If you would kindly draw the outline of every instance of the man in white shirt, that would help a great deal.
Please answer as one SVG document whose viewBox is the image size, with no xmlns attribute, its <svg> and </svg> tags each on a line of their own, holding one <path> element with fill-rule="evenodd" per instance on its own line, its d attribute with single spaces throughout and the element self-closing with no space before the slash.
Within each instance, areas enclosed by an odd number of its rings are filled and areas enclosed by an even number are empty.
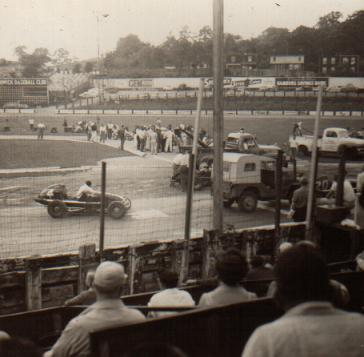
<svg viewBox="0 0 364 357">
<path fill-rule="evenodd" d="M 148 304 L 149 307 L 163 307 L 180 306 L 187 307 L 196 305 L 194 301 L 190 294 L 186 291 L 180 290 L 177 288 L 178 282 L 178 275 L 176 272 L 168 270 L 164 270 L 159 275 L 163 290 L 153 295 L 150 300 Z M 148 316 L 153 317 L 159 317 L 171 315 L 175 314 L 177 312 L 169 311 L 160 312 L 154 311 L 150 312 Z"/>
<path fill-rule="evenodd" d="M 364 191 L 364 165 L 362 168 L 362 172 L 357 175 L 357 179 L 356 188 L 358 193 L 362 193 L 360 192 Z"/>
<path fill-rule="evenodd" d="M 76 198 L 80 200 L 82 199 L 80 198 L 84 198 L 84 199 L 89 196 L 95 196 L 100 193 L 99 192 L 94 190 L 91 186 L 92 186 L 92 182 L 88 180 L 82 185 L 80 187 L 76 194 Z"/>
<path fill-rule="evenodd" d="M 275 266 L 274 270 L 277 281 L 277 291 L 275 295 L 276 301 L 286 312 L 282 317 L 271 323 L 266 324 L 256 329 L 245 346 L 242 356 L 247 357 L 255 356 L 264 357 L 289 357 L 293 356 L 298 357 L 314 356 L 347 357 L 362 356 L 364 349 L 364 316 L 357 313 L 350 313 L 337 309 L 329 302 L 330 292 L 328 270 L 325 261 L 314 246 L 306 244 L 299 244 L 288 249 L 281 254 Z"/>
<path fill-rule="evenodd" d="M 343 188 L 343 205 L 348 208 L 352 208 L 355 206 L 355 202 L 356 196 L 353 188 L 350 182 L 346 179 L 344 179 Z M 327 196 L 329 198 L 337 194 L 337 186 L 338 176 L 335 176 L 334 181 Z"/>
</svg>

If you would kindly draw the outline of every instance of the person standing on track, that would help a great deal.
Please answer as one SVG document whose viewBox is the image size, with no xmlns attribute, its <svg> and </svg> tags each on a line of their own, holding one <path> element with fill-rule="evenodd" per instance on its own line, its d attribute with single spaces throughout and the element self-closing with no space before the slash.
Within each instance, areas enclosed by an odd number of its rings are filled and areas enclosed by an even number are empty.
<svg viewBox="0 0 364 357">
<path fill-rule="evenodd" d="M 125 135 L 125 129 L 124 125 L 121 125 L 120 129 L 118 131 L 118 138 L 120 141 L 120 150 L 124 151 Z"/>
<path fill-rule="evenodd" d="M 164 136 L 166 140 L 165 145 L 165 152 L 173 152 L 173 142 L 174 134 L 172 130 L 171 131 L 171 126 L 168 126 L 168 130 L 164 133 Z"/>
</svg>

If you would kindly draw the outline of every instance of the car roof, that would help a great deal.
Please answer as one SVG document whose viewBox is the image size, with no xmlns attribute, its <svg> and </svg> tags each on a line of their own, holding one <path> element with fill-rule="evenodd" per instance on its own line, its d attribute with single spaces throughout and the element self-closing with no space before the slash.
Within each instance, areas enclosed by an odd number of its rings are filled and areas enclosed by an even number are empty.
<svg viewBox="0 0 364 357">
<path fill-rule="evenodd" d="M 244 161 L 249 159 L 253 159 L 256 161 L 269 161 L 274 162 L 274 159 L 264 156 L 252 154 L 238 153 L 232 153 L 224 152 L 223 155 L 223 161 L 226 162 L 236 163 L 240 161 Z"/>
<path fill-rule="evenodd" d="M 241 135 L 245 137 L 251 137 L 253 138 L 254 136 L 252 134 L 248 133 L 233 132 L 228 134 L 228 137 L 232 138 L 236 138 L 236 139 L 240 138 Z"/>
</svg>

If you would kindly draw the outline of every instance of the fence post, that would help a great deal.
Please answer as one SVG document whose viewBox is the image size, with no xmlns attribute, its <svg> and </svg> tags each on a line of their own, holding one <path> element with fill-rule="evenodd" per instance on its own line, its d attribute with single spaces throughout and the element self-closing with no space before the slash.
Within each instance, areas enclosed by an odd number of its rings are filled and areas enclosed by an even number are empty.
<svg viewBox="0 0 364 357">
<path fill-rule="evenodd" d="M 86 286 L 85 285 L 85 280 L 88 270 L 95 267 L 97 263 L 96 262 L 96 244 L 87 244 L 79 247 L 79 265 L 78 288 L 78 293 L 80 293 L 85 290 Z"/>
<path fill-rule="evenodd" d="M 39 257 L 31 257 L 25 260 L 26 274 L 26 302 L 27 310 L 34 310 L 42 308 L 42 304 L 41 273 L 41 262 Z"/>
<path fill-rule="evenodd" d="M 206 280 L 209 276 L 210 269 L 211 257 L 212 240 L 214 239 L 215 231 L 213 230 L 208 230 L 204 229 L 203 232 L 203 237 L 201 249 L 202 255 L 202 267 L 201 272 L 202 270 L 201 278 Z"/>
<path fill-rule="evenodd" d="M 128 260 L 128 271 L 129 289 L 129 293 L 130 295 L 134 293 L 134 280 L 136 268 L 136 248 L 135 246 L 131 246 L 129 247 Z"/>
</svg>

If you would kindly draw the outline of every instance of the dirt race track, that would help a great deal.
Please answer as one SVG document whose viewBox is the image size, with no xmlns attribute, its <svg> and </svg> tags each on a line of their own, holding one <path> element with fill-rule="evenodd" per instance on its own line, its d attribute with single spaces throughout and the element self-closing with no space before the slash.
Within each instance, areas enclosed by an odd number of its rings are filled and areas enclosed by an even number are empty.
<svg viewBox="0 0 364 357">
<path fill-rule="evenodd" d="M 34 177 L 0 178 L 0 189 L 8 187 L 18 187 L 5 196 L 0 193 L 0 258 L 38 254 L 52 254 L 76 251 L 81 244 L 94 242 L 98 245 L 99 229 L 99 218 L 95 216 L 83 216 L 54 219 L 47 215 L 46 208 L 35 203 L 33 199 L 41 190 L 51 184 L 62 183 L 66 185 L 70 193 L 75 192 L 81 183 L 90 178 L 96 187 L 100 188 L 100 164 L 82 172 L 72 172 Z M 154 157 L 148 154 L 144 157 L 130 156 L 107 159 L 107 192 L 127 195 L 132 201 L 132 208 L 122 220 L 113 220 L 107 216 L 105 226 L 105 246 L 109 247 L 146 241 L 176 239 L 183 238 L 186 200 L 185 195 L 176 188 L 169 185 L 169 179 L 171 175 L 171 160 L 174 154 L 164 154 Z M 289 135 L 292 124 L 285 119 L 256 118 L 228 119 L 227 125 L 232 132 L 242 126 L 248 131 L 257 133 L 259 138 L 271 138 L 263 143 L 274 142 Z M 274 224 L 274 208 L 262 202 L 254 214 L 241 213 L 236 206 L 224 210 L 225 225 L 233 224 L 236 228 Z M 208 189 L 195 194 L 194 199 L 192 226 L 192 236 L 200 235 L 203 229 L 212 227 L 212 198 Z M 325 119 L 324 126 L 341 126 L 362 127 L 362 122 L 353 120 L 348 124 L 347 119 Z M 281 218 L 286 222 L 287 204 L 283 206 Z M 314 121 L 310 119 L 305 119 L 304 127 L 310 128 Z M 319 169 L 321 174 L 328 173 L 328 167 L 324 166 Z M 306 168 L 308 163 L 300 162 L 300 169 Z M 330 168 L 331 175 L 336 171 L 336 164 Z M 90 154 L 89 150 L 84 150 L 85 155 Z M 117 146 L 116 140 L 111 146 Z M 173 119 L 164 118 L 167 122 Z"/>
</svg>

